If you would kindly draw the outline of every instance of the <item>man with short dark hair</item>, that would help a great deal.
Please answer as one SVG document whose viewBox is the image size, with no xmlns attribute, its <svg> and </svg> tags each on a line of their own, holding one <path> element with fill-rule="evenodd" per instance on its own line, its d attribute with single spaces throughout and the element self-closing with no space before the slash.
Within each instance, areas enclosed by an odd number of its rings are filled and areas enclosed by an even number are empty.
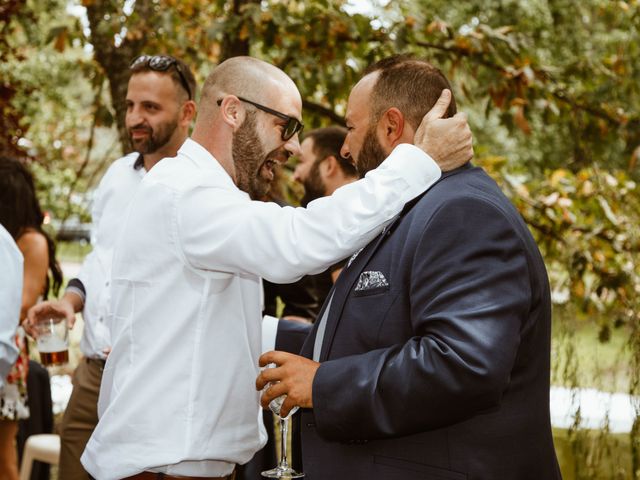
<svg viewBox="0 0 640 480">
<path fill-rule="evenodd" d="M 340 151 L 347 133 L 346 128 L 334 126 L 314 130 L 306 134 L 304 140 L 301 144 L 301 153 L 292 178 L 304 186 L 304 194 L 300 205 L 305 206 L 311 201 L 324 196 L 332 194 L 336 189 L 359 178 L 354 164 L 340 155 Z"/>
<path fill-rule="evenodd" d="M 415 140 L 425 150 L 404 144 L 367 177 L 303 208 L 281 207 L 274 203 L 259 201 L 269 190 L 277 166 L 299 151 L 302 99 L 293 81 L 277 67 L 251 57 L 233 57 L 218 65 L 205 81 L 192 138 L 186 140 L 175 157 L 162 160 L 144 179 L 123 218 L 123 233 L 113 254 L 111 315 L 113 348 L 107 360 L 99 400 L 100 420 L 82 456 L 82 463 L 93 476 L 101 480 L 187 477 L 227 479 L 233 476 L 235 465 L 247 463 L 266 440 L 259 416 L 258 396 L 253 387 L 261 345 L 261 276 L 276 282 L 291 282 L 310 272 L 319 272 L 373 238 L 408 199 L 420 193 L 441 174 L 432 156 L 445 165 L 458 165 L 472 157 L 471 138 L 465 118 L 439 119 L 447 104 L 447 95 L 428 115 Z"/>
<path fill-rule="evenodd" d="M 61 445 L 59 476 L 65 480 L 87 480 L 87 473 L 79 462 L 82 452 L 98 421 L 97 408 L 101 380 L 106 357 L 111 345 L 107 318 L 110 298 L 110 275 L 112 252 L 121 229 L 123 216 L 142 179 L 162 158 L 174 156 L 186 138 L 196 110 L 194 99 L 196 85 L 193 73 L 181 60 L 165 55 L 142 55 L 131 62 L 126 101 L 127 108 L 125 121 L 133 152 L 115 161 L 108 169 L 95 193 L 92 211 L 93 230 L 92 235 L 92 251 L 85 259 L 78 277 L 70 281 L 64 295 L 60 300 L 48 301 L 35 305 L 28 313 L 31 325 L 38 316 L 49 311 L 60 312 L 73 326 L 76 312 L 83 311 L 84 328 L 80 346 L 83 356 L 74 374 L 74 387 L 60 427 Z"/>
<path fill-rule="evenodd" d="M 259 390 L 270 384 L 261 397 L 264 408 L 277 396 L 287 395 L 280 413 L 285 416 L 293 405 L 301 406 L 303 468 L 309 479 L 346 478 L 361 480 L 452 479 L 487 480 L 560 479 L 552 438 L 549 409 L 550 349 L 551 320 L 549 286 L 543 260 L 521 216 L 482 169 L 468 164 L 448 173 L 428 192 L 409 202 L 384 233 L 350 258 L 301 350 L 301 356 L 275 351 L 261 355 L 260 365 L 275 363 L 277 367 L 263 370 L 255 384 Z M 351 92 L 347 109 L 348 135 L 341 152 L 354 160 L 361 174 L 375 167 L 396 144 L 411 141 L 420 117 L 449 85 L 439 70 L 426 62 L 405 57 L 392 57 L 372 66 Z M 456 113 L 453 101 L 448 114 Z"/>
</svg>

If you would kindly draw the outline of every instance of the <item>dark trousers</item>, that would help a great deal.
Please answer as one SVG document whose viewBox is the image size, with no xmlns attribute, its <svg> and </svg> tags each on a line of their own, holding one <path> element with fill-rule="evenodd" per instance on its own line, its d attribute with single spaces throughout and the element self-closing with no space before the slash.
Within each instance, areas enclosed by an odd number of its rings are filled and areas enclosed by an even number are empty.
<svg viewBox="0 0 640 480">
<path fill-rule="evenodd" d="M 59 475 L 61 480 L 86 480 L 88 475 L 80 462 L 80 458 L 89 439 L 98 422 L 97 407 L 102 374 L 105 361 L 85 358 L 81 360 L 74 373 L 72 393 L 60 426 L 61 442 L 61 447 L 59 467 Z"/>
</svg>

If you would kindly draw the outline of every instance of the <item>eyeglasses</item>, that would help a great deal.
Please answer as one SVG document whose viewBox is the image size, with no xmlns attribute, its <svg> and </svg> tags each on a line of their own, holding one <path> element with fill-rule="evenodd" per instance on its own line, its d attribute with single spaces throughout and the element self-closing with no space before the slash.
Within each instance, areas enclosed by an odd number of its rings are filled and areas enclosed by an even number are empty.
<svg viewBox="0 0 640 480">
<path fill-rule="evenodd" d="M 179 76 L 182 86 L 188 94 L 189 101 L 192 99 L 192 93 L 182 68 L 176 59 L 167 55 L 140 55 L 133 60 L 130 65 L 130 69 L 143 65 L 154 71 L 163 72 L 174 66 Z"/>
<path fill-rule="evenodd" d="M 275 116 L 287 122 L 284 126 L 281 137 L 283 141 L 287 141 L 297 133 L 302 132 L 304 126 L 302 122 L 295 118 L 262 105 L 239 96 L 237 98 L 241 101 L 248 103 L 265 112 Z M 217 105 L 220 106 L 222 102 L 222 99 L 217 100 Z"/>
</svg>

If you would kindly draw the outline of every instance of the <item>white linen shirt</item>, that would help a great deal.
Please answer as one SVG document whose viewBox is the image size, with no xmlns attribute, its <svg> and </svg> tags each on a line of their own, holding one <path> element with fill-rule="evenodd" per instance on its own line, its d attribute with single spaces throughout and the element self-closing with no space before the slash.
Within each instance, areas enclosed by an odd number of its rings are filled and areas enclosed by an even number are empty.
<svg viewBox="0 0 640 480">
<path fill-rule="evenodd" d="M 257 360 L 261 350 L 262 277 L 279 283 L 291 282 L 308 273 L 320 272 L 373 239 L 406 202 L 433 184 L 440 177 L 440 169 L 424 152 L 410 145 L 400 145 L 380 167 L 368 173 L 365 179 L 340 188 L 331 196 L 312 201 L 306 209 L 250 200 L 246 193 L 238 189 L 221 165 L 199 144 L 188 138 L 175 158 L 163 159 L 144 178 L 131 203 L 121 237 L 114 254 L 112 272 L 112 331 L 113 349 L 105 364 L 98 407 L 100 420 L 84 451 L 82 462 L 89 473 L 99 480 L 109 480 L 130 476 L 145 470 L 185 476 L 225 476 L 238 464 L 247 463 L 266 440 L 254 381 L 259 371 Z"/>
<path fill-rule="evenodd" d="M 109 284 L 113 250 L 122 227 L 124 214 L 146 171 L 144 167 L 135 169 L 134 165 L 140 154 L 135 152 L 114 161 L 103 177 L 96 191 L 92 207 L 92 250 L 85 258 L 77 278 L 84 284 L 86 295 L 83 310 L 84 329 L 80 344 L 80 349 L 85 357 L 94 358 L 105 358 L 104 349 L 111 346 L 111 342 L 108 325 L 108 310 L 110 306 Z"/>
<path fill-rule="evenodd" d="M 0 223 L 0 389 L 4 386 L 6 378 L 18 356 L 18 349 L 14 339 L 19 322 L 22 299 L 23 271 L 23 257 L 14 240 L 4 227 Z"/>
</svg>

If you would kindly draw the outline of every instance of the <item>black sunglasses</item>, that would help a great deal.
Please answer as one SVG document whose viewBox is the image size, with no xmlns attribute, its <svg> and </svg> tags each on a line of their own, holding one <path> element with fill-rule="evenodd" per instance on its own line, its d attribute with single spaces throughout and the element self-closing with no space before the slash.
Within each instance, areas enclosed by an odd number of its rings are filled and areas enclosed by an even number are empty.
<svg viewBox="0 0 640 480">
<path fill-rule="evenodd" d="M 275 116 L 287 122 L 285 125 L 281 136 L 283 141 L 287 141 L 297 133 L 302 132 L 304 126 L 302 122 L 295 118 L 262 105 L 239 96 L 237 98 L 241 101 L 248 103 L 265 112 Z M 220 106 L 222 102 L 222 99 L 217 100 L 217 105 Z"/>
<path fill-rule="evenodd" d="M 167 55 L 140 55 L 133 60 L 130 65 L 129 69 L 143 65 L 154 71 L 165 72 L 174 65 L 183 87 L 188 94 L 189 101 L 192 99 L 192 93 L 188 83 L 180 65 L 176 59 Z"/>
</svg>

